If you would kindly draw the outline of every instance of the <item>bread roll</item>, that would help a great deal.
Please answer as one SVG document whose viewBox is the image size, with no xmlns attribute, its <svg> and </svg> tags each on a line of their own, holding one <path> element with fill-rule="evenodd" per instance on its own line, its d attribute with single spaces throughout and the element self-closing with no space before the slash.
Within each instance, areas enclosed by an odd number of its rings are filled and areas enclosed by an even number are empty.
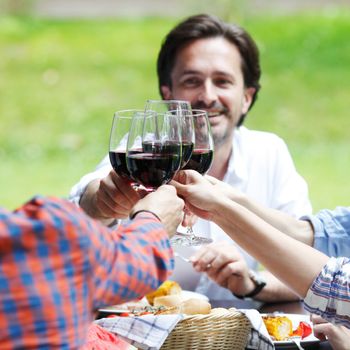
<svg viewBox="0 0 350 350">
<path fill-rule="evenodd" d="M 155 307 L 160 306 L 168 307 L 170 308 L 175 307 L 179 307 L 182 302 L 182 298 L 181 298 L 180 294 L 175 294 L 173 295 L 168 295 L 155 297 L 153 300 L 153 304 Z"/>
<path fill-rule="evenodd" d="M 180 313 L 189 314 L 187 315 L 202 314 L 209 314 L 211 310 L 211 304 L 206 301 L 205 300 L 192 298 L 185 301 L 181 303 L 180 308 Z"/>
</svg>

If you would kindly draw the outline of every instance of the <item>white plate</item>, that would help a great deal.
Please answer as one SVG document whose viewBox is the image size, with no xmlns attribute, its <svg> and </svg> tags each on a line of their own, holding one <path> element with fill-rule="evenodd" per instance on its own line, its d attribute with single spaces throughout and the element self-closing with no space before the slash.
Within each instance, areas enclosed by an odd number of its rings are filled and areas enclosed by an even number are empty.
<svg viewBox="0 0 350 350">
<path fill-rule="evenodd" d="M 293 328 L 294 331 L 296 329 L 301 321 L 308 323 L 312 328 L 313 326 L 310 320 L 310 316 L 306 314 L 280 314 L 274 313 L 272 314 L 260 314 L 263 316 L 285 316 L 289 318 L 292 322 Z M 285 340 L 283 341 L 273 341 L 273 342 L 277 348 L 284 348 L 284 347 L 288 348 L 290 347 L 295 348 L 295 343 L 291 340 Z M 312 331 L 312 333 L 307 337 L 306 337 L 300 341 L 301 345 L 307 345 L 317 343 L 321 342 L 320 341 L 320 340 L 314 336 Z"/>
<path fill-rule="evenodd" d="M 122 308 L 121 305 L 108 306 L 98 309 L 99 313 L 117 314 L 125 312 L 129 311 L 128 310 L 128 305 L 132 307 L 140 307 L 144 306 L 149 305 L 146 298 L 144 298 L 137 302 L 131 302 L 123 304 Z M 183 301 L 193 298 L 200 299 L 207 301 L 209 301 L 208 297 L 202 294 L 190 291 L 182 290 L 181 293 L 181 297 Z"/>
</svg>

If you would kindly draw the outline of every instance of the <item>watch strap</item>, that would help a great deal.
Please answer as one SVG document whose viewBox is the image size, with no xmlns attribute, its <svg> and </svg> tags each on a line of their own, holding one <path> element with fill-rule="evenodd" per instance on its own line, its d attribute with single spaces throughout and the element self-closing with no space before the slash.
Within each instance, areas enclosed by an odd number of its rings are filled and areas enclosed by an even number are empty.
<svg viewBox="0 0 350 350">
<path fill-rule="evenodd" d="M 258 274 L 251 270 L 249 272 L 249 276 L 255 285 L 255 287 L 252 291 L 247 294 L 243 295 L 238 295 L 234 293 L 232 293 L 235 297 L 239 299 L 252 298 L 262 291 L 262 289 L 266 286 L 266 282 L 262 277 L 257 275 Z"/>
</svg>

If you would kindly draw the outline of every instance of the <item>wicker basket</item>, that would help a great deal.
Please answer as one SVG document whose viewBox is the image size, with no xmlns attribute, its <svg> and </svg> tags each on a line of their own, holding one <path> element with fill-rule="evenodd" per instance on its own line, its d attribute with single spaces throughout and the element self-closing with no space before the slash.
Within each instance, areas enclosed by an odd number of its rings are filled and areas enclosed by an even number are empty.
<svg viewBox="0 0 350 350">
<path fill-rule="evenodd" d="M 244 349 L 246 345 L 251 326 L 250 322 L 246 316 L 236 310 L 226 310 L 222 312 L 217 312 L 206 315 L 192 315 L 187 316 L 180 322 L 176 326 L 170 334 L 161 348 L 163 350 L 181 350 L 179 349 L 190 350 L 202 349 L 209 350 L 237 350 Z"/>
</svg>

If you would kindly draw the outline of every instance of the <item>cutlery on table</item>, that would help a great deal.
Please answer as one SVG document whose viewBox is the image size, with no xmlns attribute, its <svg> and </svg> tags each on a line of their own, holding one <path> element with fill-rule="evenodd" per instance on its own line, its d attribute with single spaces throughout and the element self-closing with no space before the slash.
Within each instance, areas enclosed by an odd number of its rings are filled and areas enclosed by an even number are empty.
<svg viewBox="0 0 350 350">
<path fill-rule="evenodd" d="M 292 340 L 296 346 L 297 346 L 298 350 L 306 350 L 301 346 L 300 339 L 298 338 L 290 338 L 291 342 Z"/>
</svg>

